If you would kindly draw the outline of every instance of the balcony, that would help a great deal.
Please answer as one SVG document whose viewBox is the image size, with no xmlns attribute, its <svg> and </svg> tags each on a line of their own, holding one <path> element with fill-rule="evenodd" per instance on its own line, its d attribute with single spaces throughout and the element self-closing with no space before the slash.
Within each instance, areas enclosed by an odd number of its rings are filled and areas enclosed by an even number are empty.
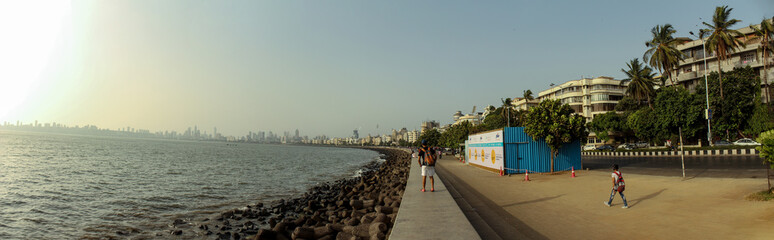
<svg viewBox="0 0 774 240">
<path fill-rule="evenodd" d="M 693 79 L 697 77 L 697 72 L 693 71 L 695 72 L 688 72 L 680 73 L 678 76 L 677 80 L 678 82 L 687 81 Z"/>
<path fill-rule="evenodd" d="M 740 60 L 734 62 L 734 68 L 742 68 L 747 66 L 754 67 L 758 67 L 763 65 L 758 63 L 760 63 L 760 62 L 756 60 L 752 60 L 744 61 Z"/>
</svg>

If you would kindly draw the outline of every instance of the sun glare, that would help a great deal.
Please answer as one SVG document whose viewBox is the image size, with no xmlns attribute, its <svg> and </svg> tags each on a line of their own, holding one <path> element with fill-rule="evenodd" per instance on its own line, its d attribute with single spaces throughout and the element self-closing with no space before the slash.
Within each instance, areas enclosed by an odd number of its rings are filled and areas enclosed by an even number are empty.
<svg viewBox="0 0 774 240">
<path fill-rule="evenodd" d="M 0 120 L 13 121 L 7 117 L 10 113 L 25 107 L 30 107 L 24 105 L 37 86 L 46 82 L 51 76 L 47 76 L 47 72 L 57 64 L 54 56 L 58 43 L 61 47 L 62 36 L 71 22 L 71 3 L 67 1 L 2 1 L 0 5 Z"/>
</svg>

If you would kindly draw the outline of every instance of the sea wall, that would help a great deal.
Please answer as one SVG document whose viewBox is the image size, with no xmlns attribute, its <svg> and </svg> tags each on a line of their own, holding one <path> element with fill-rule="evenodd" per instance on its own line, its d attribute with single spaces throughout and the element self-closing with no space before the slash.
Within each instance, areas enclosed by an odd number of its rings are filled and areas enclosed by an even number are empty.
<svg viewBox="0 0 774 240">
<path fill-rule="evenodd" d="M 292 199 L 283 199 L 266 204 L 258 203 L 241 208 L 223 212 L 213 219 L 205 219 L 195 224 L 178 219 L 173 222 L 168 233 L 179 238 L 234 239 L 384 239 L 389 236 L 402 200 L 409 172 L 410 153 L 399 149 L 379 148 L 371 149 L 384 155 L 386 161 L 382 163 L 373 162 L 366 165 L 360 177 L 344 179 L 312 187 L 302 196 Z"/>
</svg>

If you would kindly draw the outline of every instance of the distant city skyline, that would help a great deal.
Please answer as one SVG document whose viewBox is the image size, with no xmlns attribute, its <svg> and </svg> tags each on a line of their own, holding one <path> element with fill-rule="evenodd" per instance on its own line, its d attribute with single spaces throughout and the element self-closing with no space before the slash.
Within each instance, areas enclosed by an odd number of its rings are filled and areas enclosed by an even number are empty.
<svg viewBox="0 0 774 240">
<path fill-rule="evenodd" d="M 129 126 L 116 129 L 101 128 L 95 125 L 70 125 L 54 122 L 38 122 L 26 123 L 21 121 L 13 122 L 0 122 L 0 131 L 14 131 L 62 134 L 71 134 L 93 136 L 122 137 L 150 139 L 184 140 L 193 141 L 214 141 L 234 143 L 292 144 L 335 145 L 405 145 L 417 141 L 421 132 L 417 130 L 410 131 L 405 128 L 391 130 L 391 134 L 369 134 L 363 138 L 359 137 L 356 129 L 353 136 L 338 136 L 318 135 L 314 136 L 302 135 L 297 128 L 294 133 L 286 130 L 282 133 L 270 131 L 250 131 L 246 133 L 234 135 L 223 135 L 217 131 L 217 127 L 213 127 L 213 131 L 209 133 L 197 126 L 189 127 L 185 130 L 180 132 L 173 130 L 163 130 L 153 131 Z"/>
<path fill-rule="evenodd" d="M 619 80 L 624 76 L 620 71 L 630 59 L 642 57 L 652 27 L 669 23 L 677 30 L 676 37 L 690 37 L 689 31 L 697 32 L 703 20 L 708 22 L 716 6 L 730 5 L 732 17 L 743 21 L 731 28 L 741 28 L 774 16 L 774 2 L 766 0 L 740 1 L 669 1 L 623 2 L 618 1 L 562 2 L 509 1 L 505 2 L 430 1 L 351 2 L 345 1 L 153 1 L 33 1 L 0 2 L 0 84 L 0 122 L 56 121 L 74 125 L 91 124 L 111 129 L 129 126 L 155 131 L 196 125 L 228 136 L 260 130 L 278 132 L 298 130 L 312 136 L 351 136 L 355 128 L 362 135 L 389 134 L 392 129 L 418 129 L 421 122 L 431 120 L 449 125 L 456 110 L 467 114 L 475 106 L 499 105 L 501 98 L 518 97 L 528 88 L 535 94 L 555 84 L 587 77 L 609 76 Z"/>
<path fill-rule="evenodd" d="M 351 136 L 336 136 L 323 134 L 310 136 L 308 135 L 302 135 L 300 130 L 296 128 L 294 134 L 291 134 L 291 130 L 283 130 L 277 131 L 256 129 L 241 133 L 225 135 L 218 131 L 216 127 L 212 127 L 213 131 L 209 132 L 201 128 L 197 125 L 185 127 L 181 129 L 148 129 L 129 126 L 114 128 L 106 128 L 91 124 L 70 124 L 59 122 L 45 122 L 41 121 L 25 122 L 18 120 L 14 122 L 5 121 L 0 123 L 0 128 L 5 127 L 18 128 L 23 130 L 56 128 L 71 129 L 84 129 L 89 130 L 112 131 L 119 132 L 157 134 L 161 133 L 178 134 L 181 136 L 207 136 L 211 138 L 241 137 L 259 133 L 280 134 L 297 138 L 313 138 L 323 136 L 331 138 L 345 138 L 350 137 L 355 139 L 359 138 L 358 134 Z M 388 135 L 392 132 L 402 129 L 409 129 L 406 127 L 388 130 L 387 133 L 366 133 L 367 136 L 375 136 Z M 357 133 L 357 128 L 353 133 Z"/>
</svg>

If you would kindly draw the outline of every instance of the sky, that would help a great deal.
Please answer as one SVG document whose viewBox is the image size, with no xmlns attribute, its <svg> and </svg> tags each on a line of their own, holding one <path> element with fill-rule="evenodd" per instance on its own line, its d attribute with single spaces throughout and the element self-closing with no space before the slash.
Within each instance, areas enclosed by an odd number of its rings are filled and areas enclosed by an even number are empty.
<svg viewBox="0 0 774 240">
<path fill-rule="evenodd" d="M 120 0 L 110 1 L 3 1 L 0 6 L 0 122 L 54 122 L 72 125 L 90 124 L 111 129 L 130 127 L 155 131 L 174 130 L 180 132 L 193 125 L 209 131 L 214 127 L 226 135 L 243 135 L 250 131 L 294 132 L 297 128 L 303 136 L 351 137 L 353 129 L 360 129 L 360 135 L 389 134 L 393 128 L 419 129 L 421 121 L 434 120 L 447 125 L 456 111 L 470 113 L 474 105 L 480 110 L 489 105 L 499 105 L 502 98 L 523 96 L 523 91 L 529 89 L 536 95 L 550 85 L 587 77 L 607 76 L 623 79 L 621 70 L 629 60 L 642 57 L 653 26 L 669 23 L 677 30 L 676 37 L 690 37 L 689 31 L 697 32 L 703 19 L 708 22 L 716 6 L 727 5 L 733 8 L 730 16 L 743 21 L 733 27 L 741 28 L 774 16 L 774 0 L 736 1 L 310 1 L 193 1 Z"/>
</svg>

